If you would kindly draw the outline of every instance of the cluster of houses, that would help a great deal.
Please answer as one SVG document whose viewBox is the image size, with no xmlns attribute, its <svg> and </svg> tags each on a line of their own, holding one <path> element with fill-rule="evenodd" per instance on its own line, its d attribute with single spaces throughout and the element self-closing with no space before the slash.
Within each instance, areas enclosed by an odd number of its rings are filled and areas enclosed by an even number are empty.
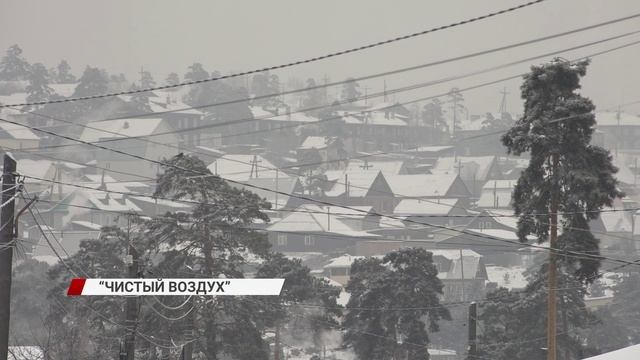
<svg viewBox="0 0 640 360">
<path fill-rule="evenodd" d="M 88 121 L 85 126 L 61 126 L 52 119 L 45 123 L 85 142 L 97 143 L 158 162 L 182 152 L 201 157 L 212 174 L 234 181 L 234 186 L 247 188 L 271 202 L 270 222 L 255 224 L 256 229 L 266 232 L 274 250 L 304 261 L 318 277 L 325 277 L 341 287 L 348 283 L 351 264 L 358 258 L 381 255 L 405 247 L 420 247 L 431 251 L 444 286 L 443 303 L 482 299 L 487 291 L 498 286 L 516 289 L 525 287 L 524 271 L 533 261 L 540 250 L 519 244 L 516 234 L 517 220 L 512 211 L 512 191 L 528 159 L 508 156 L 496 148 L 496 139 L 477 137 L 472 143 L 454 139 L 443 140 L 434 128 L 420 124 L 400 106 L 385 103 L 350 107 L 336 112 L 341 131 L 325 134 L 317 117 L 291 110 L 289 106 L 250 106 L 252 120 L 236 122 L 213 118 L 183 103 L 179 92 L 156 91 L 144 98 L 149 114 L 141 117 L 128 117 L 138 99 L 120 95 L 102 103 L 88 119 L 107 119 Z M 28 153 L 50 139 L 24 127 L 0 122 L 0 147 L 17 155 L 19 173 L 25 176 L 26 190 L 40 198 L 39 209 L 45 226 L 68 254 L 76 252 L 81 239 L 97 238 L 103 226 L 126 226 L 128 213 L 151 217 L 171 211 L 189 211 L 189 203 L 152 198 L 154 179 L 161 170 L 157 164 L 102 149 L 63 142 L 57 151 Z M 616 209 L 638 207 L 637 186 L 640 119 L 634 115 L 619 113 L 597 113 L 598 129 L 594 141 L 610 148 L 619 171 L 618 178 L 627 197 L 614 204 Z M 590 225 L 606 251 L 623 255 L 637 248 L 639 214 L 632 211 L 606 211 Z M 26 217 L 20 221 L 20 236 L 33 245 L 27 252 L 33 258 L 53 262 L 58 261 L 35 223 Z M 485 133 L 478 124 L 485 120 L 475 117 L 459 130 L 466 138 Z M 21 123 L 34 116 L 14 109 L 4 109 L 2 116 Z M 0 97 L 2 103 L 19 103 L 20 94 Z"/>
</svg>

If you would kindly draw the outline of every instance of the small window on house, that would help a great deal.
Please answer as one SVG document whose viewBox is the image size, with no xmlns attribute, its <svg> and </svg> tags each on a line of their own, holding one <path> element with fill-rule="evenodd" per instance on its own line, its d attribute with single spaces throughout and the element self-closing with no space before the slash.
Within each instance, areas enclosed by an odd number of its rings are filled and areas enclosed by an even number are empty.
<svg viewBox="0 0 640 360">
<path fill-rule="evenodd" d="M 280 246 L 286 246 L 287 244 L 287 235 L 285 234 L 278 234 L 277 237 L 277 245 Z"/>
<path fill-rule="evenodd" d="M 314 246 L 315 244 L 315 240 L 313 236 L 314 235 L 305 235 L 305 246 Z"/>
</svg>

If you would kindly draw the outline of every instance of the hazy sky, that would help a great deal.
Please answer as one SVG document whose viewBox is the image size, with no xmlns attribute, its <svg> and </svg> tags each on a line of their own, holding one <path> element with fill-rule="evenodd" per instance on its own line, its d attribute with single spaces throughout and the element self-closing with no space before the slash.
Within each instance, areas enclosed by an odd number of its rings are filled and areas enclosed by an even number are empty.
<svg viewBox="0 0 640 360">
<path fill-rule="evenodd" d="M 61 59 L 67 59 L 77 75 L 87 64 L 104 68 L 113 73 L 124 72 L 131 81 L 142 66 L 152 72 L 156 80 L 163 80 L 168 72 L 175 71 L 182 75 L 192 62 L 202 62 L 209 71 L 217 70 L 223 73 L 251 69 L 314 56 L 458 21 L 522 3 L 527 0 L 408 0 L 404 1 L 342 0 L 304 1 L 300 0 L 236 1 L 191 0 L 187 1 L 131 0 L 92 1 L 82 0 L 30 1 L 3 0 L 0 8 L 0 50 L 16 43 L 20 45 L 29 61 L 53 66 Z M 365 51 L 277 72 L 283 80 L 293 75 L 301 78 L 329 76 L 333 80 L 341 80 L 348 76 L 359 76 L 437 60 L 568 30 L 640 12 L 640 0 L 547 0 L 541 4 L 487 20 Z M 388 89 L 456 75 L 576 45 L 629 31 L 640 29 L 640 20 L 636 19 L 611 26 L 526 47 L 386 78 Z M 638 62 L 640 49 L 638 45 L 595 58 L 584 83 L 584 92 L 602 108 L 640 99 Z M 509 91 L 509 111 L 520 111 L 518 80 L 464 93 L 472 113 L 497 111 L 503 86 Z M 398 102 L 438 94 L 456 86 L 460 88 L 526 71 L 529 65 L 518 65 L 510 68 L 441 85 L 395 95 Z M 562 55 L 569 59 L 640 39 L 639 34 L 627 38 Z M 365 83 L 370 92 L 381 91 L 383 84 L 382 78 Z M 627 108 L 633 112 L 640 113 L 640 106 Z"/>
</svg>

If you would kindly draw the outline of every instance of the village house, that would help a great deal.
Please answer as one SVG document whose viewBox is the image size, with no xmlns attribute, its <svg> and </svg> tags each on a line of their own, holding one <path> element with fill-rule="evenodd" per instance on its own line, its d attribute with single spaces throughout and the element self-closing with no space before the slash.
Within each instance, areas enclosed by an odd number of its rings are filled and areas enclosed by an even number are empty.
<svg viewBox="0 0 640 360">
<path fill-rule="evenodd" d="M 390 175 L 386 176 L 387 181 L 396 199 L 396 206 L 402 199 L 423 199 L 436 200 L 445 198 L 452 199 L 461 199 L 459 206 L 465 207 L 468 206 L 471 194 L 462 179 L 455 173 L 449 174 L 427 174 L 405 175 Z"/>
<path fill-rule="evenodd" d="M 87 142 L 108 141 L 104 146 L 119 150 L 155 161 L 159 161 L 170 158 L 179 153 L 178 149 L 165 146 L 162 144 L 178 144 L 180 140 L 176 134 L 171 133 L 171 127 L 162 118 L 133 118 L 129 119 L 106 120 L 90 123 L 91 128 L 86 127 L 80 136 L 80 140 Z M 79 156 L 83 157 L 85 161 L 96 160 L 97 166 L 122 172 L 115 175 L 121 180 L 134 180 L 142 177 L 155 178 L 160 170 L 160 166 L 151 162 L 143 161 L 137 158 L 90 146 L 83 146 L 83 151 L 78 152 Z M 153 142 L 145 141 L 148 136 Z"/>
<path fill-rule="evenodd" d="M 314 252 L 327 253 L 342 252 L 353 253 L 356 243 L 363 240 L 376 238 L 378 236 L 367 232 L 367 229 L 376 227 L 377 217 L 373 214 L 371 206 L 357 206 L 347 209 L 337 206 L 322 206 L 310 204 L 304 204 L 285 216 L 279 221 L 266 228 L 274 250 L 280 252 Z"/>
<path fill-rule="evenodd" d="M 342 140 L 336 137 L 312 136 L 308 136 L 296 150 L 298 163 L 304 165 L 308 160 L 309 154 L 316 151 L 319 153 L 322 163 L 317 165 L 318 166 L 324 169 L 338 169 L 343 168 L 343 164 L 347 162 L 346 158 L 347 156 Z"/>
<path fill-rule="evenodd" d="M 431 172 L 434 174 L 458 174 L 466 185 L 473 197 L 478 198 L 485 183 L 491 179 L 502 179 L 502 173 L 498 163 L 496 156 L 455 156 L 453 157 L 442 157 L 437 160 Z"/>
<path fill-rule="evenodd" d="M 14 149 L 37 149 L 40 145 L 40 137 L 34 133 L 31 129 L 15 124 L 0 121 L 0 148 L 10 151 Z M 13 118 L 11 121 L 15 121 Z"/>
<path fill-rule="evenodd" d="M 480 208 L 505 209 L 512 209 L 512 193 L 517 181 L 515 180 L 489 180 L 484 185 L 476 205 Z"/>
<path fill-rule="evenodd" d="M 392 213 L 395 205 L 394 195 L 383 173 L 379 170 L 363 170 L 359 171 L 327 171 L 325 174 L 329 182 L 327 191 L 325 191 L 325 200 L 342 205 L 349 206 L 371 206 L 377 213 Z"/>
</svg>

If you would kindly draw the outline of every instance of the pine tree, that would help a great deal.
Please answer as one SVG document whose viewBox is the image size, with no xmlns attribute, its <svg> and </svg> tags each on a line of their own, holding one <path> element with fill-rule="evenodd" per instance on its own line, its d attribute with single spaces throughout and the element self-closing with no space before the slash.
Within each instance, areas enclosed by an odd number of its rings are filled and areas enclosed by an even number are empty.
<svg viewBox="0 0 640 360">
<path fill-rule="evenodd" d="M 142 71 L 140 75 L 140 88 L 142 89 L 146 89 L 154 87 L 156 84 L 155 80 L 153 78 L 152 74 L 148 71 Z"/>
<path fill-rule="evenodd" d="M 314 346 L 319 350 L 322 346 L 322 334 L 338 325 L 335 317 L 342 314 L 336 301 L 341 289 L 330 285 L 325 279 L 318 278 L 311 275 L 309 268 L 303 265 L 300 259 L 288 259 L 280 253 L 272 253 L 256 272 L 255 278 L 281 278 L 285 279 L 284 285 L 280 295 L 276 300 L 271 297 L 267 298 L 261 306 L 264 311 L 266 324 L 286 331 L 290 337 L 305 343 L 313 339 Z M 312 339 L 307 336 L 311 333 Z M 303 303 L 303 306 L 296 306 Z"/>
<path fill-rule="evenodd" d="M 582 61 L 574 64 L 557 59 L 547 64 L 532 67 L 531 72 L 525 76 L 521 90 L 525 105 L 524 114 L 501 139 L 510 154 L 518 155 L 530 153 L 529 166 L 523 172 L 516 185 L 513 195 L 514 211 L 519 216 L 517 235 L 524 243 L 531 234 L 541 242 L 548 240 L 550 218 L 534 215 L 551 212 L 553 199 L 558 202 L 557 212 L 572 213 L 562 217 L 561 225 L 562 229 L 557 245 L 560 249 L 580 252 L 597 256 L 599 252 L 598 241 L 589 230 L 589 221 L 596 218 L 602 206 L 609 206 L 616 197 L 622 196 L 614 176 L 617 170 L 612 164 L 610 155 L 606 149 L 590 144 L 595 125 L 594 106 L 590 100 L 580 95 L 577 91 L 580 87 L 580 80 L 586 73 L 589 61 Z M 560 258 L 585 283 L 594 280 L 601 261 L 594 257 L 574 257 L 564 256 Z"/>
<path fill-rule="evenodd" d="M 0 62 L 0 80 L 14 81 L 17 80 L 24 80 L 28 78 L 30 65 L 24 58 L 22 55 L 22 49 L 17 45 L 13 45 L 8 48 L 5 55 Z"/>
<path fill-rule="evenodd" d="M 168 85 L 176 85 L 180 83 L 180 79 L 177 73 L 173 72 L 169 74 L 168 75 L 165 81 L 165 83 Z"/>
<path fill-rule="evenodd" d="M 68 64 L 66 60 L 63 60 L 58 64 L 57 69 L 57 77 L 56 79 L 58 83 L 72 83 L 76 82 L 76 78 L 71 72 L 71 68 L 69 64 Z"/>
<path fill-rule="evenodd" d="M 464 98 L 462 94 L 458 88 L 455 87 L 450 90 L 448 94 L 449 102 L 451 103 L 452 125 L 452 135 L 456 131 L 461 129 L 460 120 L 461 122 L 461 113 L 465 111 L 466 109 L 464 105 Z"/>
<path fill-rule="evenodd" d="M 361 95 L 359 88 L 359 84 L 351 77 L 346 79 L 345 83 L 343 85 L 341 93 L 341 99 L 344 101 L 354 101 L 358 99 Z"/>
<path fill-rule="evenodd" d="M 247 190 L 241 190 L 231 186 L 220 177 L 212 175 L 201 160 L 193 156 L 180 154 L 166 161 L 165 171 L 158 178 L 155 194 L 176 199 L 187 199 L 199 202 L 190 213 L 167 213 L 164 219 L 151 220 L 147 225 L 149 237 L 157 241 L 154 245 L 168 247 L 167 251 L 162 252 L 162 260 L 157 268 L 161 275 L 183 273 L 186 266 L 192 268 L 189 275 L 212 278 L 222 277 L 242 278 L 249 257 L 267 257 L 270 246 L 265 236 L 250 228 L 258 220 L 267 222 L 270 218 L 262 211 L 269 208 L 269 203 Z M 202 333 L 204 351 L 208 359 L 214 359 L 223 352 L 238 358 L 267 359 L 268 355 L 264 347 L 253 315 L 258 313 L 256 305 L 248 301 L 237 301 L 231 298 L 220 298 L 213 302 L 196 298 L 198 328 Z M 176 221 L 166 221 L 172 217 Z"/>
<path fill-rule="evenodd" d="M 50 80 L 48 71 L 44 65 L 40 63 L 35 63 L 30 68 L 28 79 L 29 83 L 26 88 L 27 94 L 27 102 L 38 102 L 50 100 L 55 94 L 54 90 L 49 86 Z"/>
<path fill-rule="evenodd" d="M 430 126 L 440 131 L 448 132 L 448 126 L 444 117 L 444 111 L 442 108 L 442 104 L 440 100 L 436 98 L 431 101 L 423 106 L 421 117 L 423 122 L 426 126 Z"/>
<path fill-rule="evenodd" d="M 92 96 L 106 93 L 109 88 L 109 80 L 104 71 L 100 70 L 100 69 L 87 66 L 79 80 L 79 83 L 75 89 L 73 97 Z"/>
<path fill-rule="evenodd" d="M 351 278 L 345 289 L 351 294 L 347 307 L 355 309 L 347 311 L 343 324 L 346 328 L 345 345 L 351 346 L 359 358 L 373 360 L 394 358 L 400 354 L 409 360 L 429 359 L 427 348 L 429 343 L 428 330 L 432 332 L 439 331 L 438 321 L 451 319 L 448 310 L 440 304 L 439 298 L 442 294 L 443 284 L 437 276 L 437 270 L 432 259 L 432 254 L 421 248 L 408 248 L 389 253 L 383 259 L 369 258 L 356 260 L 351 268 Z M 375 312 L 356 308 L 376 308 Z"/>
<path fill-rule="evenodd" d="M 315 88 L 317 85 L 314 79 L 308 78 L 306 85 L 306 90 L 302 99 L 302 108 L 306 109 L 313 108 L 317 107 L 323 104 L 323 100 L 324 98 L 321 89 Z M 317 114 L 319 110 L 310 110 L 306 112 L 312 114 Z"/>
</svg>

